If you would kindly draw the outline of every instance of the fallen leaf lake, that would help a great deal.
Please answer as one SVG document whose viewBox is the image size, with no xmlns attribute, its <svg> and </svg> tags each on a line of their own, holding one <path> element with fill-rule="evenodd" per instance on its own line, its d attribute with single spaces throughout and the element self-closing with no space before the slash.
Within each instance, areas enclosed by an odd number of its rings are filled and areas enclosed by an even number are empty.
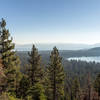
<svg viewBox="0 0 100 100">
<path fill-rule="evenodd" d="M 100 63 L 100 56 L 96 56 L 94 57 L 71 57 L 67 59 L 70 60 L 75 60 L 79 61 L 79 60 L 83 61 L 92 62 Z"/>
</svg>

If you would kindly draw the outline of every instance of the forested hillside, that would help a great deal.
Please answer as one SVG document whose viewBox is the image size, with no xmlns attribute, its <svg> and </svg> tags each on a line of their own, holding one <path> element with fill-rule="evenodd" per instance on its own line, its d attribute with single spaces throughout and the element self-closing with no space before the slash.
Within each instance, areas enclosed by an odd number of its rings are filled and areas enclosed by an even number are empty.
<svg viewBox="0 0 100 100">
<path fill-rule="evenodd" d="M 85 49 L 81 50 L 59 50 L 60 56 L 61 56 L 65 59 L 71 57 L 79 57 L 86 56 L 87 57 L 100 56 L 100 47 L 96 47 L 96 48 L 87 49 L 83 50 Z M 52 51 L 48 50 L 49 51 L 44 50 L 46 51 L 39 51 L 40 55 L 41 53 L 42 58 L 46 60 L 48 57 L 49 59 L 50 52 Z M 29 51 L 17 51 L 17 54 L 22 58 L 23 55 L 24 58 L 24 54 L 27 58 L 28 56 L 27 52 Z M 21 55 L 21 56 L 20 56 L 20 55 Z"/>
<path fill-rule="evenodd" d="M 2 19 L 0 23 L 0 100 L 100 100 L 100 63 L 91 62 L 79 61 L 75 61 L 73 60 L 69 61 L 65 59 L 67 57 L 76 55 L 78 56 L 82 55 L 86 56 L 87 55 L 94 55 L 98 52 L 99 55 L 99 48 L 92 49 L 90 50 L 78 51 L 66 53 L 66 51 L 60 51 L 55 47 L 50 51 L 38 51 L 38 47 L 37 49 L 35 45 L 33 45 L 31 51 L 24 52 L 26 51 L 16 52 L 15 50 L 15 46 L 13 42 L 13 38 L 10 35 L 10 33 L 8 29 L 6 29 L 6 23 L 4 19 Z"/>
<path fill-rule="evenodd" d="M 84 85 L 81 86 L 85 85 L 87 83 L 83 84 L 82 80 L 83 82 L 83 79 L 85 83 L 87 78 L 88 77 L 83 77 L 86 76 L 89 72 L 91 75 L 91 79 L 94 80 L 96 76 L 100 71 L 100 63 L 92 62 L 81 61 L 79 60 L 80 61 L 74 60 L 70 60 L 70 61 L 63 58 L 65 57 L 62 57 L 62 62 L 64 69 L 65 73 L 67 73 L 67 75 L 68 75 L 72 78 L 76 76 L 78 76 L 80 78 L 80 82 Z M 23 67 L 28 64 L 28 51 L 20 51 L 18 52 L 17 53 L 17 54 L 20 58 L 22 67 L 21 65 L 21 71 L 24 72 L 24 68 Z M 50 51 L 40 51 L 39 53 L 41 54 L 42 59 L 42 63 L 46 68 L 46 66 L 49 62 L 49 57 Z"/>
</svg>

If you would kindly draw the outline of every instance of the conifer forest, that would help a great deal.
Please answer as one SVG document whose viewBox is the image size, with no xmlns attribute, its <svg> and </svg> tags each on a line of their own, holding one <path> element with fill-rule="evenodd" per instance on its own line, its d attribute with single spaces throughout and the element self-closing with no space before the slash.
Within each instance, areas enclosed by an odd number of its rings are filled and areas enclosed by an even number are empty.
<svg viewBox="0 0 100 100">
<path fill-rule="evenodd" d="M 31 48 L 31 51 L 23 52 L 25 51 L 16 51 L 15 49 L 15 45 L 13 42 L 13 37 L 11 37 L 11 34 L 9 30 L 6 26 L 6 22 L 3 18 L 0 22 L 0 100 L 100 100 L 100 63 L 93 62 L 79 61 L 73 60 L 67 61 L 69 60 L 64 60 L 56 46 L 51 50 L 48 56 L 49 57 L 43 57 L 37 47 L 33 44 Z"/>
</svg>

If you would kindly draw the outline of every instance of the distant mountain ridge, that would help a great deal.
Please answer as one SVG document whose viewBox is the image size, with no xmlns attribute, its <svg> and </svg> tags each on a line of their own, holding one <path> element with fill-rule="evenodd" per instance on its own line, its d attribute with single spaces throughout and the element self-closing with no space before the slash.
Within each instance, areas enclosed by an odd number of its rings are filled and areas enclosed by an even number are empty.
<svg viewBox="0 0 100 100">
<path fill-rule="evenodd" d="M 53 50 L 51 49 L 55 46 L 60 50 L 74 50 L 87 49 L 98 47 L 100 47 L 100 43 L 95 44 L 91 45 L 85 44 L 75 44 L 67 43 L 69 44 L 65 43 L 57 43 L 59 44 L 55 43 L 48 44 L 50 43 L 46 44 L 35 44 L 38 49 L 41 50 Z M 20 45 L 16 44 L 16 50 L 21 51 L 30 51 L 32 47 L 32 44 L 30 44 Z"/>
<path fill-rule="evenodd" d="M 100 47 L 96 47 L 94 48 L 88 49 L 91 50 L 94 51 L 92 50 L 96 51 L 100 51 Z"/>
<path fill-rule="evenodd" d="M 87 49 L 79 50 L 68 50 L 60 51 L 61 56 L 65 58 L 68 57 L 66 58 L 73 57 L 80 57 L 84 56 L 87 57 L 100 56 L 100 47 L 96 47 L 94 48 Z"/>
</svg>

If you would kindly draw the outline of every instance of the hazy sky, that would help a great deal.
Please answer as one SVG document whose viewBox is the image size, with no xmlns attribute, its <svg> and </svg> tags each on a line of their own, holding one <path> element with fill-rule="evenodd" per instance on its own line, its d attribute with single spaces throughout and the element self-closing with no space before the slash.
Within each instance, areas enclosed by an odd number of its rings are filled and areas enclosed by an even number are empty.
<svg viewBox="0 0 100 100">
<path fill-rule="evenodd" d="M 0 18 L 5 18 L 7 22 L 7 29 L 8 27 L 10 31 L 12 36 L 14 37 L 14 42 L 18 43 L 19 44 L 38 43 L 84 43 L 89 44 L 100 43 L 100 0 L 0 0 Z"/>
</svg>

